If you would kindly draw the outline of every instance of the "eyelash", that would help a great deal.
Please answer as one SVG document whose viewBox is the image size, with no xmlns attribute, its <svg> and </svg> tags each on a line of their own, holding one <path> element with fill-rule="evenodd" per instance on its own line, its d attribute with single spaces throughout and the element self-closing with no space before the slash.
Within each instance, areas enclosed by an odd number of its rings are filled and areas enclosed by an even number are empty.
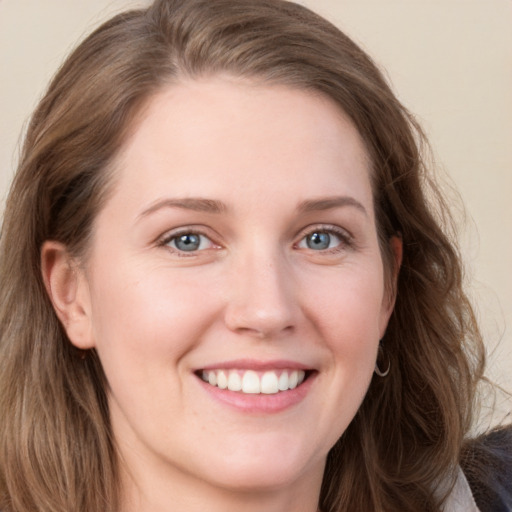
<svg viewBox="0 0 512 512">
<path fill-rule="evenodd" d="M 206 249 L 197 249 L 189 251 L 182 250 L 177 247 L 171 247 L 170 244 L 175 240 L 177 240 L 181 237 L 186 235 L 191 236 L 196 236 L 206 238 L 212 246 L 216 247 L 220 247 L 211 239 L 211 237 L 203 233 L 202 231 L 195 228 L 183 228 L 178 231 L 166 234 L 158 242 L 158 246 L 164 247 L 173 253 L 181 257 L 193 257 L 196 253 L 204 251 Z"/>
<path fill-rule="evenodd" d="M 336 254 L 348 248 L 354 248 L 354 240 L 351 234 L 345 230 L 339 227 L 331 225 L 319 225 L 309 226 L 302 231 L 300 239 L 296 246 L 299 246 L 307 237 L 317 233 L 320 234 L 324 234 L 333 235 L 339 239 L 339 244 L 335 247 L 317 250 L 309 248 L 304 248 L 313 252 L 324 254 Z"/>
<path fill-rule="evenodd" d="M 322 254 L 335 254 L 354 246 L 354 241 L 352 235 L 345 230 L 336 226 L 330 225 L 314 225 L 306 228 L 301 232 L 299 241 L 293 245 L 297 248 L 303 249 Z M 215 243 L 210 237 L 200 230 L 196 228 L 183 228 L 176 232 L 168 233 L 158 241 L 158 246 L 164 247 L 180 257 L 192 257 L 198 253 L 208 249 L 196 249 L 189 251 L 182 250 L 176 247 L 169 246 L 173 241 L 178 239 L 182 236 L 186 235 L 202 237 L 206 238 L 214 248 L 220 248 L 221 246 Z M 305 241 L 307 237 L 316 233 L 333 235 L 339 239 L 340 243 L 335 247 L 317 250 L 305 247 L 305 248 L 298 246 Z"/>
</svg>

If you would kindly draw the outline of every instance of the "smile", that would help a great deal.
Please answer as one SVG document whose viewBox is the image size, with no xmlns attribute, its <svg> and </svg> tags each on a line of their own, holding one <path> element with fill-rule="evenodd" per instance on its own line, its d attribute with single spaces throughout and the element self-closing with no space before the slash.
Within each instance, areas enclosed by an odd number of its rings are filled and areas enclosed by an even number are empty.
<svg viewBox="0 0 512 512">
<path fill-rule="evenodd" d="M 200 376 L 204 382 L 208 383 L 212 386 L 244 394 L 275 394 L 294 389 L 304 381 L 307 373 L 303 370 L 287 369 L 274 371 L 270 370 L 260 372 L 252 370 L 232 369 L 228 370 L 220 369 L 213 369 L 200 371 Z"/>
</svg>

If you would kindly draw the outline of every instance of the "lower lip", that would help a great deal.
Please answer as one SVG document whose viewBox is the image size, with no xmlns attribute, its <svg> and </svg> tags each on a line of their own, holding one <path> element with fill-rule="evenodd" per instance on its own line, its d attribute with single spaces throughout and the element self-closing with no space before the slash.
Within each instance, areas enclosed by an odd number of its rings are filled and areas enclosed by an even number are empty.
<svg viewBox="0 0 512 512">
<path fill-rule="evenodd" d="M 316 372 L 311 375 L 301 384 L 294 389 L 280 392 L 273 394 L 246 394 L 216 387 L 204 382 L 200 377 L 196 377 L 205 391 L 216 400 L 232 408 L 245 413 L 253 413 L 268 414 L 281 412 L 294 406 L 301 402 L 306 396 L 311 388 L 317 374 Z"/>
</svg>

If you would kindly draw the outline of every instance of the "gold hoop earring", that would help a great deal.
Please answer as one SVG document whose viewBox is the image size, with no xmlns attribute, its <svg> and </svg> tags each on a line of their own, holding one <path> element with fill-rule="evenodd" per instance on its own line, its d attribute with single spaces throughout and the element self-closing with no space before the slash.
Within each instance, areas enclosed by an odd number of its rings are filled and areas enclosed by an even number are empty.
<svg viewBox="0 0 512 512">
<path fill-rule="evenodd" d="M 376 360 L 374 371 L 379 377 L 385 377 L 389 374 L 391 366 L 391 362 L 389 360 L 388 362 L 388 366 L 386 370 L 384 371 L 380 370 L 380 369 Z M 379 354 L 383 353 L 383 349 L 382 345 L 379 345 L 378 352 L 379 350 Z"/>
</svg>

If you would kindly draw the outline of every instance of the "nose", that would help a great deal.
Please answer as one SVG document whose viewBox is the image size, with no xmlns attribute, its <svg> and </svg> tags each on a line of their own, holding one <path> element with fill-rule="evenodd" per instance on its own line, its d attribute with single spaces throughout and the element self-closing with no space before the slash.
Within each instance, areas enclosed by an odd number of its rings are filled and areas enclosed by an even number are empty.
<svg viewBox="0 0 512 512">
<path fill-rule="evenodd" d="M 294 331 L 296 326 L 300 309 L 294 289 L 294 279 L 286 261 L 278 256 L 252 254 L 246 257 L 241 257 L 239 263 L 232 269 L 228 292 L 229 298 L 225 311 L 225 322 L 228 328 L 235 332 L 258 338 L 278 338 Z"/>
</svg>

